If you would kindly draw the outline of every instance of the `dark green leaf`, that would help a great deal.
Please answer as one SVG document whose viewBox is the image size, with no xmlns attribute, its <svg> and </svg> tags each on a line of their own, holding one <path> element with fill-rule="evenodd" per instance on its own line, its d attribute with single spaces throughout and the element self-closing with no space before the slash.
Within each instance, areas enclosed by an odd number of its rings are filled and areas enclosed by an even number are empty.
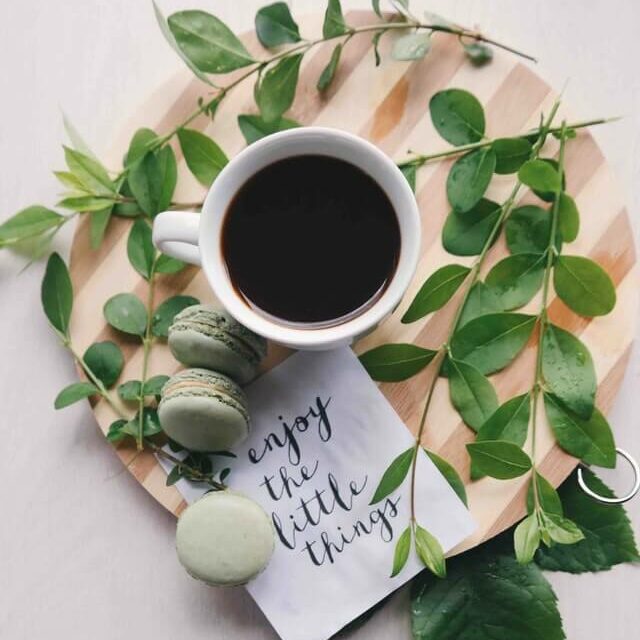
<svg viewBox="0 0 640 640">
<path fill-rule="evenodd" d="M 446 566 L 444 552 L 438 540 L 429 532 L 418 524 L 415 524 L 415 545 L 418 556 L 423 564 L 437 577 L 442 578 L 446 578 Z"/>
<path fill-rule="evenodd" d="M 138 204 L 134 201 L 132 202 L 119 202 L 114 205 L 113 214 L 120 217 L 133 218 L 141 216 L 143 213 Z M 120 195 L 134 200 L 133 194 L 126 179 L 125 179 L 120 187 L 119 192 Z"/>
<path fill-rule="evenodd" d="M 520 565 L 514 557 L 510 536 L 503 536 L 498 539 L 464 554 L 450 559 L 448 563 L 448 580 L 441 581 L 424 572 L 413 581 L 411 614 L 414 640 L 564 640 L 564 635 L 555 595 L 536 564 Z"/>
<path fill-rule="evenodd" d="M 503 311 L 498 297 L 493 290 L 488 287 L 484 282 L 478 281 L 472 287 L 460 318 L 459 325 L 460 328 L 472 320 L 483 315 L 495 313 Z"/>
<path fill-rule="evenodd" d="M 59 254 L 53 253 L 48 260 L 41 288 L 41 300 L 44 312 L 52 326 L 64 335 L 67 335 L 73 302 L 73 292 L 72 285 L 67 267 Z"/>
<path fill-rule="evenodd" d="M 514 531 L 514 548 L 517 561 L 521 564 L 529 564 L 533 559 L 537 549 L 539 548 L 541 538 L 537 514 L 530 514 L 519 523 Z"/>
<path fill-rule="evenodd" d="M 35 205 L 22 210 L 8 219 L 0 225 L 0 247 L 4 246 L 36 236 L 60 226 L 65 221 L 65 217 L 49 209 L 38 205 Z"/>
<path fill-rule="evenodd" d="M 121 441 L 126 438 L 128 434 L 123 431 L 124 426 L 128 423 L 125 419 L 120 419 L 113 422 L 110 426 L 106 437 L 108 441 L 115 444 Z"/>
<path fill-rule="evenodd" d="M 150 437 L 158 434 L 162 432 L 162 430 L 156 409 L 146 407 L 143 409 L 142 428 L 142 433 L 143 437 Z M 139 421 L 139 413 L 121 429 L 123 432 L 134 437 L 138 436 L 140 430 Z"/>
<path fill-rule="evenodd" d="M 462 265 L 452 264 L 440 268 L 429 277 L 422 286 L 402 318 L 402 323 L 410 323 L 420 319 L 428 314 L 441 308 L 446 304 L 463 282 L 471 269 Z"/>
<path fill-rule="evenodd" d="M 86 382 L 78 382 L 70 385 L 61 391 L 56 398 L 54 405 L 55 409 L 59 409 L 64 408 L 81 400 L 89 397 L 98 393 L 98 389 L 92 383 Z"/>
<path fill-rule="evenodd" d="M 564 545 L 569 545 L 574 544 L 584 539 L 584 535 L 576 524 L 567 518 L 554 514 L 550 514 L 543 512 L 540 514 L 542 527 L 544 531 L 553 542 Z"/>
<path fill-rule="evenodd" d="M 479 255 L 494 231 L 495 226 L 501 214 L 501 206 L 493 201 L 482 198 L 471 210 L 463 214 L 454 210 L 450 212 L 445 222 L 442 233 L 442 243 L 445 250 L 454 255 L 464 256 Z M 494 241 L 498 234 L 494 233 Z"/>
<path fill-rule="evenodd" d="M 320 91 L 324 91 L 331 85 L 338 67 L 342 50 L 342 44 L 337 44 L 332 53 L 331 58 L 319 77 L 317 84 L 317 89 Z"/>
<path fill-rule="evenodd" d="M 425 452 L 448 483 L 464 504 L 467 505 L 467 497 L 465 487 L 463 481 L 454 467 L 441 457 L 433 452 L 424 449 Z"/>
<path fill-rule="evenodd" d="M 138 380 L 131 380 L 119 385 L 117 390 L 118 394 L 122 400 L 127 401 L 139 401 L 142 394 L 142 383 Z"/>
<path fill-rule="evenodd" d="M 469 443 L 466 446 L 473 463 L 480 472 L 491 477 L 501 479 L 511 479 L 522 475 L 531 469 L 532 464 L 528 455 L 516 444 L 501 440 Z"/>
<path fill-rule="evenodd" d="M 372 8 L 374 11 L 378 16 L 378 17 L 382 18 L 383 16 L 380 6 L 380 0 L 372 0 Z"/>
<path fill-rule="evenodd" d="M 177 12 L 168 18 L 169 28 L 182 52 L 193 64 L 200 71 L 211 73 L 226 73 L 251 64 L 255 62 L 242 43 L 224 23 L 214 16 L 203 11 L 195 10 Z"/>
<path fill-rule="evenodd" d="M 291 14 L 289 8 L 285 2 L 277 2 L 260 9 L 257 13 L 255 19 L 255 25 L 256 33 L 262 45 L 268 48 L 276 47 L 283 44 L 299 42 L 300 38 L 299 28 Z"/>
<path fill-rule="evenodd" d="M 483 138 L 485 130 L 485 118 L 483 108 L 480 102 L 470 92 L 460 89 L 448 89 L 435 93 L 429 102 L 429 108 L 432 122 L 437 131 L 446 141 L 456 146 L 477 142 Z"/>
<path fill-rule="evenodd" d="M 270 123 L 280 120 L 281 116 L 292 106 L 298 81 L 299 69 L 304 54 L 294 54 L 284 58 L 266 72 L 257 86 L 256 93 L 256 102 L 260 110 L 263 120 Z"/>
<path fill-rule="evenodd" d="M 199 300 L 191 296 L 177 295 L 166 300 L 158 306 L 153 315 L 152 322 L 152 333 L 157 337 L 162 337 L 166 338 L 168 335 L 169 328 L 173 322 L 175 315 L 187 307 L 199 304 Z"/>
<path fill-rule="evenodd" d="M 607 421 L 598 409 L 594 409 L 590 419 L 584 419 L 567 409 L 557 398 L 550 394 L 545 394 L 545 405 L 546 413 L 559 445 L 568 452 L 588 463 L 611 468 L 615 466 L 616 458 L 615 443 L 611 429 Z"/>
<path fill-rule="evenodd" d="M 89 192 L 99 195 L 107 195 L 115 193 L 116 189 L 105 168 L 94 159 L 68 147 L 64 147 L 65 155 L 65 159 L 72 174 L 76 176 Z"/>
<path fill-rule="evenodd" d="M 608 274 L 596 263 L 588 258 L 577 256 L 559 256 L 554 269 L 554 287 L 557 294 L 567 306 L 577 313 L 587 317 L 606 315 L 614 308 L 616 301 L 616 290 Z"/>
<path fill-rule="evenodd" d="M 130 168 L 128 179 L 129 186 L 138 204 L 145 213 L 152 217 L 168 208 L 177 182 L 177 165 L 174 152 L 171 147 L 167 146 L 154 153 L 150 152 Z"/>
<path fill-rule="evenodd" d="M 410 526 L 408 526 L 399 537 L 395 547 L 393 562 L 392 572 L 390 576 L 392 578 L 399 574 L 405 566 L 408 559 L 412 541 L 411 530 Z"/>
<path fill-rule="evenodd" d="M 561 500 L 555 488 L 541 475 L 535 471 L 533 473 L 536 479 L 539 504 L 542 510 L 550 514 L 563 515 L 563 508 Z M 535 501 L 533 492 L 534 490 L 533 484 L 534 480 L 533 477 L 529 484 L 526 501 L 527 505 L 527 511 L 529 514 L 533 513 L 535 506 Z"/>
<path fill-rule="evenodd" d="M 449 382 L 451 402 L 468 426 L 477 431 L 495 411 L 498 406 L 497 395 L 489 380 L 474 367 L 468 363 L 449 359 L 450 378 Z"/>
<path fill-rule="evenodd" d="M 345 22 L 340 1 L 341 0 L 329 0 L 325 14 L 323 25 L 323 37 L 326 39 L 336 37 L 347 33 L 348 28 Z"/>
<path fill-rule="evenodd" d="M 372 40 L 372 44 L 374 51 L 375 66 L 378 67 L 381 63 L 381 56 L 379 50 L 379 44 L 380 38 L 384 35 L 385 31 L 381 30 L 374 33 Z"/>
<path fill-rule="evenodd" d="M 452 207 L 461 214 L 467 212 L 474 208 L 484 195 L 490 182 L 495 169 L 496 157 L 494 151 L 488 147 L 472 151 L 459 158 L 452 167 L 449 173 L 446 186 L 448 199 Z"/>
<path fill-rule="evenodd" d="M 130 293 L 122 293 L 114 296 L 105 303 L 103 310 L 104 316 L 107 322 L 115 328 L 125 333 L 141 336 L 145 334 L 147 319 L 147 312 L 143 303 L 138 297 Z"/>
<path fill-rule="evenodd" d="M 553 203 L 556 197 L 556 191 L 545 191 L 541 190 L 533 189 L 534 193 L 540 198 L 546 202 Z M 540 160 L 540 161 L 548 165 L 552 168 L 559 174 L 559 166 L 558 161 L 552 158 L 544 158 Z M 564 190 L 566 186 L 566 174 L 563 173 L 562 180 L 562 189 Z"/>
<path fill-rule="evenodd" d="M 210 186 L 223 168 L 228 162 L 228 158 L 222 149 L 209 137 L 195 130 L 189 129 L 179 129 L 178 134 L 179 141 L 187 165 L 192 173 L 201 184 L 206 187 Z"/>
<path fill-rule="evenodd" d="M 533 298 L 540 288 L 544 277 L 547 256 L 529 253 L 510 255 L 500 261 L 491 269 L 486 278 L 486 283 L 498 296 L 501 306 L 506 310 L 516 309 L 525 305 Z"/>
<path fill-rule="evenodd" d="M 398 165 L 400 170 L 409 184 L 412 190 L 415 194 L 416 189 L 417 167 L 413 164 L 407 164 L 403 165 Z"/>
<path fill-rule="evenodd" d="M 132 226 L 128 237 L 127 248 L 128 257 L 131 264 L 138 273 L 144 278 L 149 280 L 153 272 L 156 253 L 152 240 L 152 233 L 149 225 L 144 219 L 137 219 Z"/>
<path fill-rule="evenodd" d="M 392 58 L 399 61 L 411 61 L 423 59 L 431 48 L 432 42 L 430 33 L 427 31 L 421 31 L 408 34 L 400 37 L 394 42 L 392 50 Z"/>
<path fill-rule="evenodd" d="M 158 273 L 172 275 L 170 274 L 175 274 L 183 270 L 187 265 L 183 262 L 167 255 L 161 254 L 157 260 L 155 270 Z"/>
<path fill-rule="evenodd" d="M 579 488 L 574 472 L 560 488 L 559 492 L 568 517 L 578 525 L 585 536 L 584 540 L 568 547 L 541 548 L 536 556 L 536 563 L 546 570 L 576 573 L 607 570 L 615 565 L 627 562 L 636 562 L 640 560 L 636 546 L 633 531 L 624 509 L 621 505 L 606 505 L 596 502 Z M 601 495 L 607 497 L 614 497 L 613 492 L 591 471 L 583 468 L 583 473 L 588 486 Z"/>
<path fill-rule="evenodd" d="M 526 161 L 521 167 L 518 172 L 518 177 L 521 182 L 536 191 L 545 192 L 556 192 L 561 188 L 560 175 L 558 171 L 549 163 L 544 160 L 538 159 Z"/>
<path fill-rule="evenodd" d="M 511 253 L 515 254 L 524 253 L 542 254 L 547 250 L 551 233 L 552 218 L 545 209 L 531 205 L 526 205 L 513 210 L 505 225 L 507 245 Z M 555 246 L 559 249 L 561 245 L 561 238 L 557 237 Z"/>
<path fill-rule="evenodd" d="M 531 398 L 528 393 L 510 399 L 498 408 L 480 428 L 477 435 L 476 441 L 501 440 L 513 443 L 520 447 L 524 445 L 527 435 L 530 413 Z M 482 477 L 482 472 L 472 463 L 471 470 L 471 478 L 475 480 Z"/>
<path fill-rule="evenodd" d="M 172 486 L 182 477 L 180 465 L 175 465 L 167 475 L 166 482 L 166 486 Z"/>
<path fill-rule="evenodd" d="M 436 354 L 433 350 L 427 349 L 411 344 L 399 343 L 401 344 L 386 344 L 372 349 L 362 354 L 359 359 L 369 374 L 374 380 L 386 382 L 395 382 L 405 380 L 415 375 L 429 364 Z"/>
<path fill-rule="evenodd" d="M 517 172 L 520 168 L 529 158 L 532 152 L 532 144 L 525 138 L 500 138 L 493 141 L 492 146 L 497 158 L 495 172 L 499 174 L 509 174 Z"/>
<path fill-rule="evenodd" d="M 238 115 L 238 125 L 247 143 L 250 144 L 266 136 L 277 132 L 299 127 L 300 124 L 291 119 L 281 118 L 273 122 L 265 122 L 259 115 Z"/>
<path fill-rule="evenodd" d="M 370 503 L 372 505 L 378 503 L 396 490 L 402 483 L 406 477 L 412 463 L 413 458 L 415 454 L 415 446 L 412 446 L 394 459 L 385 471 Z"/>
<path fill-rule="evenodd" d="M 451 341 L 450 347 L 453 357 L 458 360 L 463 360 L 477 368 L 481 373 L 490 374 L 503 368 L 509 364 L 525 346 L 534 328 L 536 321 L 536 316 L 514 313 L 500 313 L 481 316 L 469 322 L 455 333 Z"/>
<path fill-rule="evenodd" d="M 148 128 L 140 128 L 135 133 L 130 143 L 129 148 L 124 158 L 123 163 L 125 167 L 130 167 L 143 158 L 150 150 L 151 146 L 158 142 L 158 136 L 154 131 Z"/>
<path fill-rule="evenodd" d="M 565 193 L 561 193 L 558 202 L 558 228 L 563 240 L 567 242 L 573 242 L 577 237 L 579 230 L 580 223 L 579 214 L 576 204 L 572 197 Z"/>
<path fill-rule="evenodd" d="M 561 400 L 566 407 L 584 419 L 590 418 L 594 408 L 597 381 L 592 358 L 586 346 L 576 337 L 570 333 L 554 325 L 548 324 L 545 329 L 543 339 L 542 371 L 547 388 Z"/>
<path fill-rule="evenodd" d="M 142 391 L 145 396 L 159 396 L 165 383 L 169 380 L 169 376 L 165 375 L 157 375 L 152 377 L 145 381 Z"/>
<path fill-rule="evenodd" d="M 463 44 L 465 54 L 474 66 L 480 67 L 489 63 L 493 58 L 493 50 L 486 45 L 478 42 L 474 42 L 470 44 Z"/>
<path fill-rule="evenodd" d="M 110 340 L 92 344 L 85 352 L 83 356 L 84 363 L 103 384 L 109 389 L 116 381 L 120 375 L 124 366 L 124 358 L 120 347 Z"/>
</svg>

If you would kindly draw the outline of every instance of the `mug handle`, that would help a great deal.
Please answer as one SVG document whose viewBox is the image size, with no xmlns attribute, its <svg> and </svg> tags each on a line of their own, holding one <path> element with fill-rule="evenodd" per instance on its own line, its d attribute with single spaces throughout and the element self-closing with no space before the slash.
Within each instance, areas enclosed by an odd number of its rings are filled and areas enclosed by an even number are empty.
<svg viewBox="0 0 640 640">
<path fill-rule="evenodd" d="M 158 250 L 167 255 L 177 259 L 197 266 L 201 266 L 201 258 L 198 243 L 200 214 L 196 212 L 168 211 L 157 214 L 153 222 L 153 242 Z"/>
</svg>

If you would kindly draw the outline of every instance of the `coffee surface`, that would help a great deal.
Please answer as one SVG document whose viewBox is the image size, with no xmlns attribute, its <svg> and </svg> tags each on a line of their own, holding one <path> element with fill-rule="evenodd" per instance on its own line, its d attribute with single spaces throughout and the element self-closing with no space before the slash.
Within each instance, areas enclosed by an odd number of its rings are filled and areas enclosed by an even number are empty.
<svg viewBox="0 0 640 640">
<path fill-rule="evenodd" d="M 400 232 L 396 214 L 386 193 L 370 176 L 352 164 L 329 156 L 305 155 L 284 159 L 267 166 L 253 176 L 241 187 L 227 210 L 222 233 L 222 250 L 231 281 L 250 306 L 286 323 L 332 324 L 375 301 L 384 291 L 395 271 L 400 250 Z"/>
</svg>

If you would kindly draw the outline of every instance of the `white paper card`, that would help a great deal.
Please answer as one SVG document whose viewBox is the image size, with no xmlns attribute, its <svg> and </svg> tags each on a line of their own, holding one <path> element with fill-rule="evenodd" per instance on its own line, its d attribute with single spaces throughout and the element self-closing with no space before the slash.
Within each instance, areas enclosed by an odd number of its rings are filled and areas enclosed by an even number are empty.
<svg viewBox="0 0 640 640">
<path fill-rule="evenodd" d="M 252 419 L 252 435 L 237 449 L 228 483 L 260 503 L 273 520 L 276 531 L 276 546 L 270 565 L 246 587 L 283 640 L 325 640 L 424 568 L 413 554 L 404 570 L 395 578 L 389 579 L 395 543 L 409 521 L 409 480 L 393 494 L 375 506 L 368 506 L 379 480 L 392 459 L 413 445 L 413 437 L 349 348 L 325 352 L 299 352 L 246 388 Z M 417 471 L 417 514 L 419 523 L 437 537 L 446 552 L 472 533 L 476 526 L 466 508 L 426 455 L 420 455 Z M 203 493 L 202 487 L 181 480 L 177 486 L 190 503 Z"/>
</svg>

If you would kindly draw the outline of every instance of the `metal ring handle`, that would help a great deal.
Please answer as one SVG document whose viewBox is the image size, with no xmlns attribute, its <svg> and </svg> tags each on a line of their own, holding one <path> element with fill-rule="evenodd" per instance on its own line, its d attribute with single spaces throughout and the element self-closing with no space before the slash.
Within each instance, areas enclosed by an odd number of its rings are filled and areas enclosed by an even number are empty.
<svg viewBox="0 0 640 640">
<path fill-rule="evenodd" d="M 633 471 L 634 475 L 634 483 L 632 489 L 625 495 L 621 497 L 608 497 L 602 496 L 588 487 L 584 479 L 582 466 L 578 467 L 577 478 L 578 484 L 582 490 L 589 496 L 600 503 L 613 505 L 614 504 L 622 504 L 632 499 L 637 494 L 640 489 L 640 467 L 634 458 L 627 452 L 620 448 L 616 448 L 617 454 L 627 460 Z"/>
</svg>

